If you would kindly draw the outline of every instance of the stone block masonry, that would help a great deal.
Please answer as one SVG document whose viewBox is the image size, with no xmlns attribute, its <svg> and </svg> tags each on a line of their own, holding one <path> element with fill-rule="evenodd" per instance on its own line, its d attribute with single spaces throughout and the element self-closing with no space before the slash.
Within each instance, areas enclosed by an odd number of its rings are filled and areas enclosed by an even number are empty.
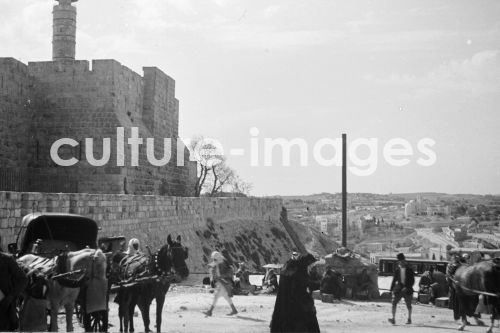
<svg viewBox="0 0 500 333">
<path fill-rule="evenodd" d="M 56 192 L 68 192 L 69 188 L 76 192 L 138 194 L 154 194 L 184 196 L 192 195 L 196 176 L 191 170 L 196 168 L 195 162 L 189 161 L 189 152 L 185 150 L 183 162 L 178 165 L 177 154 L 179 103 L 175 96 L 175 81 L 156 67 L 145 67 L 143 77 L 114 60 L 93 60 L 91 70 L 88 60 L 72 60 L 22 63 L 12 58 L 0 58 L 0 161 L 0 169 L 6 174 L 25 169 L 30 180 L 27 185 L 14 184 L 7 188 L 0 179 L 1 190 L 51 191 L 51 175 L 58 174 L 68 179 L 74 186 L 60 186 Z M 117 127 L 124 127 L 125 143 L 133 127 L 137 127 L 141 138 L 153 138 L 155 143 L 154 151 L 157 158 L 163 157 L 163 138 L 172 139 L 171 161 L 164 167 L 153 167 L 147 160 L 144 146 L 140 149 L 139 167 L 131 166 L 129 146 L 125 144 L 125 165 L 118 165 L 116 149 L 112 149 L 109 163 L 101 168 L 88 165 L 86 158 L 87 149 L 84 145 L 86 137 L 94 139 L 93 155 L 97 160 L 103 156 L 102 142 L 104 138 L 111 138 L 111 147 L 116 147 Z M 50 157 L 50 148 L 55 141 L 62 138 L 71 138 L 80 144 L 76 147 L 65 146 L 58 152 L 62 159 L 76 158 L 81 161 L 73 167 L 58 167 Z M 49 190 L 43 190 L 44 184 Z"/>
<path fill-rule="evenodd" d="M 252 270 L 256 270 L 266 263 L 282 263 L 289 259 L 290 253 L 297 248 L 280 221 L 280 213 L 282 209 L 282 201 L 278 199 L 246 198 L 206 198 L 123 195 L 89 194 L 80 193 L 74 194 L 63 194 L 20 192 L 0 192 L 0 231 L 4 245 L 14 241 L 21 226 L 22 217 L 34 211 L 71 213 L 90 217 L 98 223 L 100 228 L 99 237 L 124 235 L 127 239 L 134 237 L 139 239 L 143 245 L 147 245 L 156 250 L 164 244 L 169 233 L 173 236 L 181 235 L 183 242 L 189 249 L 188 267 L 193 272 L 206 272 L 206 265 L 213 250 L 220 250 L 232 263 L 247 262 Z"/>
<path fill-rule="evenodd" d="M 111 139 L 113 148 L 117 146 L 117 127 L 124 128 L 126 138 L 134 128 L 138 128 L 140 138 L 154 139 L 154 156 L 160 159 L 164 156 L 163 142 L 165 137 L 172 140 L 171 156 L 177 157 L 179 116 L 179 102 L 175 95 L 175 81 L 156 67 L 143 67 L 143 77 L 114 60 L 93 60 L 91 69 L 87 60 L 75 60 L 77 9 L 72 4 L 78 0 L 57 0 L 58 4 L 53 7 L 53 61 L 31 62 L 26 65 L 13 58 L 0 58 L 0 191 L 24 191 L 141 194 L 188 196 L 193 195 L 196 178 L 196 163 L 190 161 L 186 147 L 178 146 L 185 151 L 183 160 L 172 159 L 164 166 L 152 166 L 147 160 L 144 145 L 138 163 L 131 163 L 129 154 L 125 152 L 124 163 L 118 163 L 123 154 L 110 153 L 111 159 L 101 167 L 91 167 L 86 154 L 92 150 L 91 159 L 100 160 L 103 156 L 103 139 Z M 78 143 L 75 147 L 67 145 L 58 150 L 62 159 L 76 158 L 80 161 L 77 165 L 62 167 L 54 162 L 49 153 L 53 142 L 65 138 L 73 139 Z M 82 146 L 87 138 L 94 140 L 91 148 Z"/>
</svg>

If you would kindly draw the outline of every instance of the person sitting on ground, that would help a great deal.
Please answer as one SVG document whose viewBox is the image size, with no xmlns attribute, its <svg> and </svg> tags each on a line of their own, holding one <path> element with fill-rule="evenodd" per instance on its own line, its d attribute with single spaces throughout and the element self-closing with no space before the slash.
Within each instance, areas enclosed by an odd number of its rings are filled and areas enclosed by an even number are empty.
<svg viewBox="0 0 500 333">
<path fill-rule="evenodd" d="M 357 284 L 355 289 L 353 292 L 353 298 L 359 295 L 360 294 L 366 295 L 366 300 L 371 300 L 371 289 L 372 281 L 369 274 L 368 275 L 368 271 L 365 267 L 357 277 Z"/>
<path fill-rule="evenodd" d="M 278 290 L 278 279 L 274 269 L 269 269 L 264 278 L 263 279 L 262 287 L 263 287 L 261 294 L 276 294 Z"/>
<path fill-rule="evenodd" d="M 436 283 L 433 276 L 434 271 L 434 267 L 432 266 L 431 266 L 428 271 L 427 271 L 423 273 L 419 282 L 419 292 L 422 294 L 427 294 L 430 296 L 429 301 L 434 304 L 435 295 L 433 287 Z"/>
<path fill-rule="evenodd" d="M 311 295 L 313 291 L 318 290 L 320 289 L 320 285 L 321 283 L 322 277 L 318 270 L 318 266 L 313 266 L 310 268 L 309 275 L 308 290 Z"/>
<path fill-rule="evenodd" d="M 345 296 L 345 286 L 343 280 L 342 274 L 330 268 L 327 269 L 322 278 L 320 286 L 320 292 L 323 294 L 332 294 L 335 298 L 340 299 Z"/>
<path fill-rule="evenodd" d="M 239 263 L 239 266 L 235 276 L 236 277 L 234 281 L 235 283 L 235 294 L 243 294 L 247 295 L 249 291 L 250 292 L 254 292 L 255 286 L 250 285 L 249 277 L 250 273 L 247 269 L 245 263 L 241 262 L 243 263 Z"/>
</svg>

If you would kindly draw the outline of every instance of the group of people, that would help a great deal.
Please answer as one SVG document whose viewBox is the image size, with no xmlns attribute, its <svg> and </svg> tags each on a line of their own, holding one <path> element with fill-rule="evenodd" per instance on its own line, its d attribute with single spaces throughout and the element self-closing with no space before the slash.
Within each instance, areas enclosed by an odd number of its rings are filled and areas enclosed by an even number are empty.
<svg viewBox="0 0 500 333">
<path fill-rule="evenodd" d="M 316 315 L 316 311 L 310 285 L 311 277 L 309 273 L 317 258 L 310 254 L 298 254 L 294 252 L 291 257 L 281 269 L 279 285 L 276 272 L 270 268 L 263 279 L 263 288 L 262 293 L 277 295 L 270 325 L 271 332 L 319 332 L 319 326 Z M 0 239 L 0 304 L 0 331 L 13 331 L 18 329 L 19 325 L 15 301 L 27 287 L 28 281 L 27 275 L 18 265 L 12 256 L 3 252 Z M 207 316 L 212 316 L 215 306 L 220 298 L 224 298 L 231 308 L 229 315 L 237 315 L 238 311 L 232 299 L 236 291 L 247 288 L 251 285 L 249 279 L 249 273 L 244 263 L 240 265 L 235 274 L 233 268 L 220 252 L 214 251 L 211 256 L 210 273 L 215 289 L 213 300 L 209 309 L 203 312 Z M 415 274 L 412 268 L 407 262 L 403 253 L 399 253 L 390 289 L 392 296 L 392 317 L 387 320 L 392 324 L 396 324 L 396 313 L 397 305 L 403 298 L 408 311 L 407 324 L 412 324 L 412 303 L 415 280 Z M 450 307 L 453 311 L 455 320 L 459 319 L 464 313 L 475 318 L 478 324 L 482 324 L 477 315 L 478 309 L 476 304 L 468 304 L 465 310 L 463 302 L 458 302 L 453 286 L 455 273 L 459 267 L 467 264 L 467 256 L 455 256 L 453 261 L 448 265 L 446 276 L 449 285 Z M 328 269 L 324 275 L 321 285 L 322 292 L 340 295 L 338 288 L 335 284 L 330 282 L 339 280 L 338 273 Z M 434 271 L 432 269 L 421 277 L 420 289 L 427 288 L 432 297 L 436 295 L 433 291 L 435 286 Z M 131 239 L 125 252 L 130 255 L 140 253 L 140 245 L 138 239 Z M 326 290 L 328 285 L 336 287 Z M 256 294 L 255 290 L 250 289 L 252 294 Z"/>
<path fill-rule="evenodd" d="M 316 310 L 312 296 L 308 289 L 309 281 L 309 272 L 310 267 L 317 259 L 311 254 L 300 255 L 294 252 L 291 257 L 281 269 L 279 287 L 276 274 L 272 269 L 268 271 L 263 280 L 265 290 L 277 293 L 274 309 L 270 326 L 271 332 L 319 332 L 319 326 L 316 315 Z M 215 291 L 212 304 L 208 310 L 204 311 L 205 316 L 212 316 L 215 307 L 220 297 L 224 298 L 231 308 L 231 312 L 227 315 L 236 315 L 238 312 L 232 300 L 234 293 L 233 272 L 230 264 L 219 251 L 214 251 L 211 256 L 212 261 L 209 265 L 210 269 L 211 278 L 215 283 Z M 240 266 L 237 275 L 240 284 L 246 281 L 244 272 L 246 270 Z"/>
<path fill-rule="evenodd" d="M 396 324 L 396 318 L 395 320 L 397 305 L 403 298 L 408 311 L 408 316 L 406 324 L 412 324 L 412 302 L 414 290 L 413 288 L 415 281 L 415 274 L 412 268 L 407 262 L 403 253 L 397 254 L 397 265 L 395 269 L 390 289 L 392 296 L 392 317 L 387 320 L 392 324 Z M 455 293 L 453 286 L 453 277 L 456 271 L 462 264 L 466 263 L 467 257 L 456 256 L 453 261 L 448 265 L 446 277 L 448 282 L 450 300 L 448 305 L 454 312 L 454 319 L 458 320 L 461 311 L 456 300 Z M 437 283 L 434 276 L 434 269 L 431 267 L 428 271 L 423 274 L 420 280 L 419 286 L 421 291 L 427 292 L 430 296 L 431 301 L 435 299 L 437 294 Z M 474 315 L 469 311 L 470 315 Z"/>
<path fill-rule="evenodd" d="M 446 274 L 436 271 L 432 267 L 421 276 L 419 286 L 421 291 L 428 293 L 431 302 L 441 296 L 449 296 L 449 301 L 448 305 L 449 309 L 453 310 L 453 317 L 455 321 L 461 319 L 463 323 L 459 326 L 459 330 L 463 330 L 465 325 L 468 325 L 467 317 L 472 317 L 478 326 L 486 325 L 480 318 L 481 313 L 490 313 L 491 311 L 485 301 L 485 293 L 474 291 L 470 294 L 457 291 L 457 289 L 466 288 L 456 279 L 456 274 L 461 266 L 471 267 L 470 257 L 467 253 L 463 255 L 455 255 L 450 263 L 448 264 Z M 397 305 L 401 299 L 404 299 L 408 312 L 408 318 L 406 324 L 411 324 L 413 290 L 413 286 L 415 282 L 415 275 L 413 269 L 406 261 L 404 254 L 401 253 L 397 255 L 398 259 L 390 289 L 392 294 L 392 317 L 387 320 L 394 325 L 397 321 L 395 320 Z M 476 276 L 474 280 L 478 280 L 482 277 Z M 476 281 L 475 284 L 479 285 L 481 282 Z"/>
</svg>

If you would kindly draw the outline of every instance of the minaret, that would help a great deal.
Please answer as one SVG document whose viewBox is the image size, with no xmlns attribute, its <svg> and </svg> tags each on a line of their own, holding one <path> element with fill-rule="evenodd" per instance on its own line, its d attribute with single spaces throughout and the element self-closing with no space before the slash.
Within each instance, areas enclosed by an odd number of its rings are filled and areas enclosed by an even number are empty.
<svg viewBox="0 0 500 333">
<path fill-rule="evenodd" d="M 72 6 L 72 2 L 76 2 L 78 0 L 56 0 L 60 4 L 53 6 L 53 60 L 75 60 L 76 29 L 76 8 Z"/>
</svg>

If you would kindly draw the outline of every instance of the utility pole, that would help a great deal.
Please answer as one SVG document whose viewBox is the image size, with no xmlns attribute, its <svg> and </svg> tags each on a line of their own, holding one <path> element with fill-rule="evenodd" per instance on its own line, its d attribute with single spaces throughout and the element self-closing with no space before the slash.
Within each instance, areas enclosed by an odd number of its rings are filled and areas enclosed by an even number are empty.
<svg viewBox="0 0 500 333">
<path fill-rule="evenodd" d="M 347 139 L 346 138 L 346 134 L 342 134 L 342 246 L 347 248 L 347 178 L 347 158 L 346 143 Z"/>
</svg>

